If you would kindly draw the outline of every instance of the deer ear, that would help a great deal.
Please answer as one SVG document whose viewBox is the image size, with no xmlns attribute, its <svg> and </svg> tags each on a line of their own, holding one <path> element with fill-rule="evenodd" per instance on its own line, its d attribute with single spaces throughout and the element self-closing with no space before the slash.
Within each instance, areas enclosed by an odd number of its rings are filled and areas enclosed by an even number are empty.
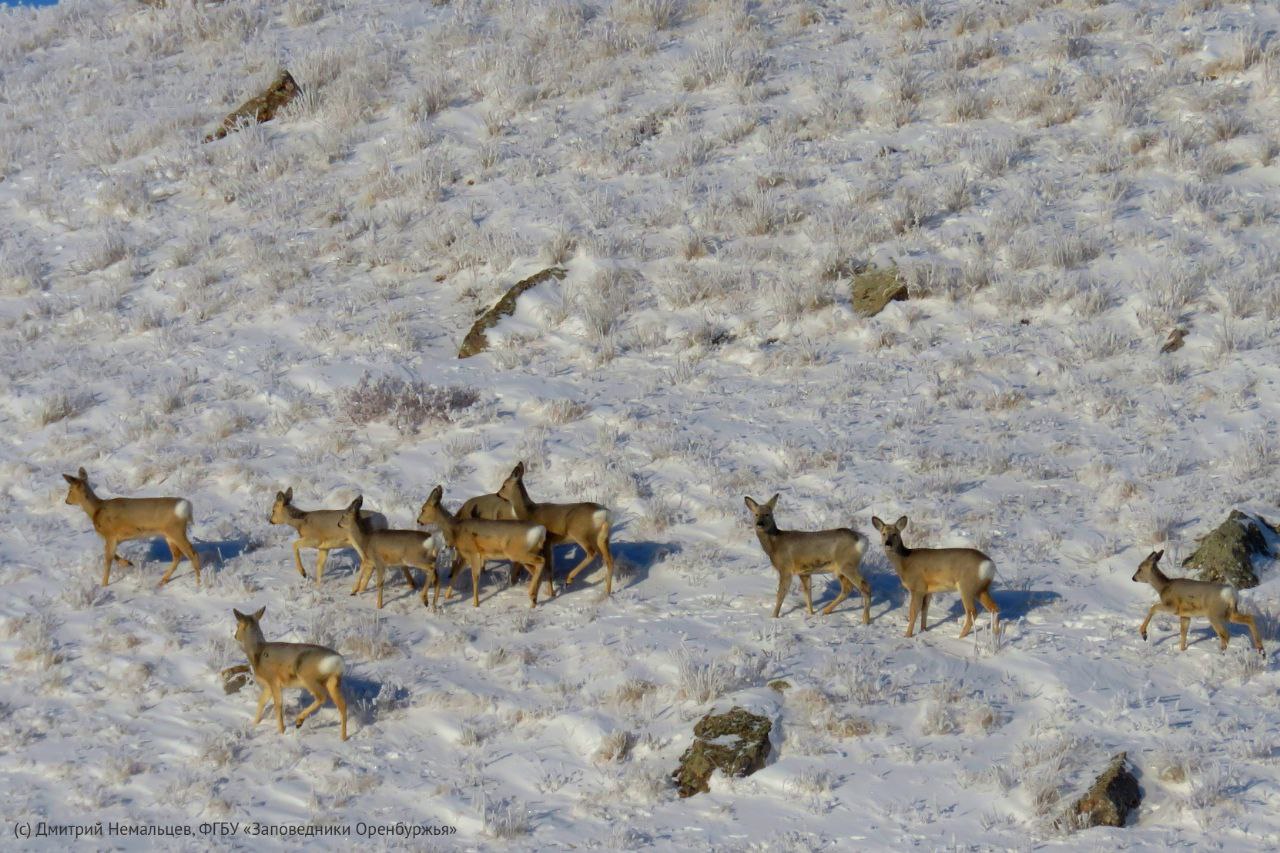
<svg viewBox="0 0 1280 853">
<path fill-rule="evenodd" d="M 443 494 L 443 485 L 438 485 L 434 487 L 427 500 L 428 504 L 438 505 L 441 503 Z"/>
<path fill-rule="evenodd" d="M 80 481 L 73 475 L 63 474 L 64 479 L 70 484 L 75 484 Z"/>
<path fill-rule="evenodd" d="M 766 504 L 768 509 L 773 510 L 776 506 L 780 496 L 780 493 L 775 493 L 769 500 Z"/>
<path fill-rule="evenodd" d="M 878 531 L 882 532 L 885 528 L 885 523 L 878 517 L 873 515 L 872 520 L 873 527 Z"/>
<path fill-rule="evenodd" d="M 361 508 L 363 500 L 362 495 L 358 495 L 348 506 L 348 511 L 357 511 Z"/>
<path fill-rule="evenodd" d="M 1152 553 L 1153 562 L 1158 562 L 1162 557 L 1164 553 L 1164 550 L 1160 550 Z"/>
<path fill-rule="evenodd" d="M 754 513 L 759 509 L 759 504 L 750 497 L 745 495 L 744 501 L 747 508 Z"/>
<path fill-rule="evenodd" d="M 894 526 L 900 531 L 904 530 L 908 524 L 908 519 L 905 515 L 900 517 L 897 521 Z"/>
<path fill-rule="evenodd" d="M 244 621 L 247 619 L 246 615 L 242 613 L 237 609 L 233 609 L 233 613 L 237 621 Z"/>
<path fill-rule="evenodd" d="M 263 606 L 254 613 L 252 617 L 255 622 L 261 619 L 265 613 L 265 606 Z"/>
<path fill-rule="evenodd" d="M 293 496 L 293 492 L 291 487 L 288 487 L 283 494 L 283 498 L 286 503 L 290 503 Z"/>
<path fill-rule="evenodd" d="M 518 478 L 522 478 L 526 470 L 524 461 L 519 461 L 512 471 L 512 476 Z"/>
<path fill-rule="evenodd" d="M 78 475 L 79 479 L 83 480 L 87 480 L 87 473 L 84 467 L 80 467 L 78 470 Z"/>
</svg>

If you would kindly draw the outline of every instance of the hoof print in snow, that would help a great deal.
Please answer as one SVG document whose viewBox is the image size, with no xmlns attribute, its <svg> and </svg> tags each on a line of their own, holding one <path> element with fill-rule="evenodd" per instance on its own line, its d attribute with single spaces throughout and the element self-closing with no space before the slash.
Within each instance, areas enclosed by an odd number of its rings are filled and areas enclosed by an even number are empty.
<svg viewBox="0 0 1280 853">
<path fill-rule="evenodd" d="M 1256 587 L 1260 581 L 1253 569 L 1252 559 L 1254 555 L 1270 557 L 1275 555 L 1267 539 L 1268 534 L 1274 535 L 1278 532 L 1264 519 L 1233 510 L 1226 521 L 1202 539 L 1193 553 L 1183 561 L 1183 566 L 1196 569 L 1200 580 L 1218 583 L 1228 583 L 1239 589 Z"/>
<path fill-rule="evenodd" d="M 238 692 L 249 683 L 251 677 L 249 665 L 236 665 L 223 670 L 221 674 L 224 692 L 230 694 Z"/>
<path fill-rule="evenodd" d="M 852 285 L 852 301 L 855 312 L 864 317 L 871 317 L 879 313 L 892 301 L 899 301 L 908 299 L 907 287 L 901 280 L 896 268 L 880 270 L 869 270 L 854 277 Z"/>
<path fill-rule="evenodd" d="M 500 300 L 477 319 L 466 336 L 458 352 L 458 358 L 467 358 L 486 350 L 490 346 L 485 332 L 494 326 L 502 317 L 511 315 L 515 310 L 518 297 L 528 290 L 550 279 L 562 280 L 567 272 L 564 268 L 551 267 L 515 283 Z"/>
<path fill-rule="evenodd" d="M 301 92 L 300 88 L 288 70 L 281 72 L 272 84 L 260 94 L 244 103 L 224 118 L 219 128 L 203 140 L 207 142 L 224 137 L 243 123 L 261 123 L 269 121 Z"/>
<path fill-rule="evenodd" d="M 769 718 L 751 713 L 740 707 L 736 707 L 723 714 L 707 714 L 694 727 L 695 741 L 681 757 L 679 766 L 673 775 L 681 798 L 709 790 L 708 781 L 713 772 L 718 769 L 728 776 L 747 776 L 763 767 L 770 750 L 769 735 L 773 724 Z"/>
<path fill-rule="evenodd" d="M 1070 829 L 1085 829 L 1096 826 L 1123 827 L 1129 815 L 1141 803 L 1141 795 L 1137 779 L 1128 768 L 1127 753 L 1122 752 L 1113 757 L 1109 765 L 1085 795 L 1076 802 L 1069 819 Z"/>
</svg>

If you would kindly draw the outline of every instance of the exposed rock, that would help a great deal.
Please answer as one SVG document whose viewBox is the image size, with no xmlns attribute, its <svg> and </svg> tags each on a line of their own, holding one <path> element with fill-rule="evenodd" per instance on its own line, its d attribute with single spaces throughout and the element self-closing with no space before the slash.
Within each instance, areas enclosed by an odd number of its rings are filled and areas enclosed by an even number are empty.
<svg viewBox="0 0 1280 853">
<path fill-rule="evenodd" d="M 855 311 L 862 316 L 869 317 L 876 315 L 891 301 L 906 300 L 908 296 L 907 287 L 901 280 L 896 268 L 880 270 L 870 270 L 854 277 L 852 285 L 852 302 Z"/>
<path fill-rule="evenodd" d="M 485 332 L 494 326 L 501 318 L 512 314 L 515 310 L 518 297 L 528 290 L 550 279 L 562 280 L 567 273 L 565 269 L 558 267 L 550 267 L 514 284 L 501 299 L 477 319 L 466 336 L 458 352 L 458 358 L 467 358 L 486 350 L 490 346 Z"/>
<path fill-rule="evenodd" d="M 1113 757 L 1109 765 L 1085 795 L 1075 803 L 1071 823 L 1075 829 L 1085 829 L 1096 826 L 1121 827 L 1125 825 L 1129 813 L 1137 808 L 1142 800 L 1138 780 L 1128 768 L 1127 753 L 1122 752 Z"/>
<path fill-rule="evenodd" d="M 269 121 L 302 91 L 289 72 L 286 70 L 281 72 L 272 84 L 260 94 L 248 100 L 224 118 L 220 127 L 213 133 L 205 137 L 205 142 L 221 139 L 243 122 L 250 121 L 261 123 Z"/>
<path fill-rule="evenodd" d="M 1181 565 L 1198 570 L 1198 579 L 1220 583 L 1230 583 L 1238 589 L 1250 588 L 1259 585 L 1259 580 L 1253 570 L 1252 555 L 1274 556 L 1263 531 L 1277 532 L 1265 519 L 1233 510 L 1226 521 L 1213 531 L 1201 539 L 1196 549 Z"/>
<path fill-rule="evenodd" d="M 767 717 L 751 713 L 740 707 L 735 707 L 723 714 L 707 714 L 694 727 L 695 741 L 681 757 L 679 766 L 673 775 L 681 798 L 709 790 L 708 780 L 717 768 L 727 775 L 736 777 L 747 776 L 763 767 L 770 750 L 769 734 L 772 728 L 772 721 Z"/>
<path fill-rule="evenodd" d="M 1168 353 L 1173 352 L 1181 348 L 1184 344 L 1184 340 L 1187 333 L 1186 329 L 1179 327 L 1171 330 L 1167 339 L 1160 351 L 1162 353 Z"/>
<path fill-rule="evenodd" d="M 237 693 L 249 683 L 252 678 L 250 668 L 246 663 L 224 669 L 221 674 L 225 694 Z"/>
</svg>

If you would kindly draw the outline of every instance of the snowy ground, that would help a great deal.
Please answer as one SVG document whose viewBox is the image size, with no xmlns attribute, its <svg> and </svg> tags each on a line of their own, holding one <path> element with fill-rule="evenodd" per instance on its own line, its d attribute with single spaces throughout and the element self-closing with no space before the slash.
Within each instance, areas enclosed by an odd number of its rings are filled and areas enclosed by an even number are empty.
<svg viewBox="0 0 1280 853">
<path fill-rule="evenodd" d="M 613 3 L 362 0 L 143 4 L 126 0 L 65 0 L 54 8 L 0 10 L 0 661 L 0 810 L 8 839 L 15 821 L 436 823 L 458 827 L 443 848 L 843 849 L 1085 847 L 1273 849 L 1280 843 L 1280 674 L 1237 633 L 1222 655 L 1203 620 L 1179 654 L 1174 619 L 1157 618 L 1148 643 L 1136 634 L 1154 592 L 1129 580 L 1143 555 L 1164 547 L 1171 567 L 1234 506 L 1279 516 L 1280 320 L 1280 11 L 1265 4 L 1199 2 L 835 2 L 631 0 Z M 451 502 L 494 489 L 519 458 L 534 498 L 602 500 L 620 516 L 614 596 L 601 599 L 602 572 L 535 610 L 490 572 L 478 611 L 466 596 L 430 613 L 393 577 L 385 610 L 348 596 L 354 555 L 337 551 L 321 588 L 293 570 L 289 531 L 266 523 L 274 491 L 291 484 L 301 507 L 341 506 L 357 494 L 405 526 L 436 482 Z M 741 501 L 778 492 L 782 527 L 870 526 L 870 515 L 911 516 L 907 544 L 982 546 L 996 559 L 1006 634 L 957 641 L 959 601 L 940 596 L 930 631 L 905 640 L 905 597 L 876 544 L 863 564 L 876 594 L 871 625 L 861 626 L 855 599 L 827 618 L 806 616 L 797 590 L 770 620 L 775 581 Z M 224 696 L 216 673 L 241 659 L 230 611 L 265 605 L 268 638 L 333 643 L 351 664 L 352 740 L 341 744 L 331 707 L 282 737 L 266 722 L 252 729 L 253 691 Z M 192 500 L 208 582 L 197 592 L 188 566 L 163 590 L 164 545 L 125 545 L 137 564 L 100 589 L 100 543 L 58 476 L 83 464 L 102 495 L 182 495 Z M 770 766 L 746 780 L 715 780 L 712 793 L 678 801 L 667 779 L 702 713 L 734 702 L 772 709 L 779 719 Z M 1061 838 L 1049 824 L 1088 773 L 1123 748 L 1141 771 L 1145 800 L 1134 826 Z M 476 389 L 478 403 L 399 429 L 349 400 L 364 373 Z M 453 358 L 471 318 L 513 282 L 553 261 L 571 269 L 564 283 L 533 292 L 484 356 Z M 307 92 L 282 118 L 205 146 L 198 139 L 285 66 Z M 865 262 L 902 266 L 914 297 L 867 321 L 851 314 L 846 276 Z M 1280 571 L 1263 565 L 1263 585 L 1244 594 L 1274 652 L 1280 620 Z M 1191 330 L 1181 352 L 1157 353 L 1175 324 Z"/>
</svg>

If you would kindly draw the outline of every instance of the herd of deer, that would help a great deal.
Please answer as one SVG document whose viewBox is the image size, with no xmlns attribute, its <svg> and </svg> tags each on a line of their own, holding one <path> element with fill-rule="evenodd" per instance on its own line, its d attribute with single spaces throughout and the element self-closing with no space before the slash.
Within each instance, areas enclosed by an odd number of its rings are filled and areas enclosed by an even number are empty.
<svg viewBox="0 0 1280 853">
<path fill-rule="evenodd" d="M 417 524 L 435 526 L 454 555 L 446 601 L 453 595 L 463 562 L 470 568 L 473 606 L 479 606 L 479 577 L 487 561 L 509 561 L 513 585 L 521 568 L 531 575 L 528 592 L 531 607 L 537 604 L 539 587 L 545 583 L 547 597 L 554 596 L 552 555 L 555 544 L 576 544 L 585 554 L 562 582 L 562 590 L 599 556 L 606 567 L 605 594 L 611 594 L 614 563 L 610 547 L 611 512 L 599 503 L 534 503 L 524 485 L 525 466 L 519 462 L 496 493 L 470 498 L 453 514 L 442 505 L 443 488 L 437 485 L 421 508 Z M 330 549 L 352 547 L 361 560 L 351 595 L 362 592 L 376 571 L 378 608 L 383 607 L 383 584 L 386 567 L 400 567 L 411 588 L 418 589 L 411 568 L 423 570 L 422 603 L 438 606 L 440 586 L 435 539 L 429 531 L 389 529 L 385 515 L 363 509 L 360 496 L 343 509 L 303 511 L 292 504 L 292 487 L 276 495 L 269 521 L 294 527 L 299 537 L 293 542 L 296 569 L 305 578 L 300 548 L 317 549 L 316 583 L 320 583 Z M 778 617 L 793 577 L 799 578 L 808 611 L 812 615 L 811 575 L 835 573 L 841 592 L 822 612 L 829 615 L 856 587 L 862 596 L 862 623 L 870 623 L 871 588 L 859 570 L 868 539 L 850 527 L 819 531 L 780 530 L 774 517 L 778 494 L 762 504 L 746 496 L 760 544 L 779 576 L 773 616 Z M 971 633 L 979 600 L 990 613 L 992 632 L 999 634 L 999 608 L 990 593 L 996 564 L 984 552 L 969 548 L 908 548 L 900 537 L 909 522 L 905 515 L 891 525 L 872 517 L 889 561 L 910 597 L 906 637 L 925 630 L 930 599 L 934 592 L 958 591 L 966 614 L 959 638 Z M 268 700 L 273 702 L 279 731 L 284 732 L 282 688 L 306 688 L 315 700 L 295 720 L 296 727 L 331 698 L 341 715 L 341 739 L 347 739 L 346 706 L 340 689 L 345 660 L 334 649 L 312 644 L 266 642 L 259 624 L 266 608 L 249 615 L 235 610 L 236 637 L 261 688 L 254 724 L 260 722 Z M 168 583 L 183 555 L 192 562 L 198 588 L 202 563 L 186 532 L 192 520 L 192 503 L 182 498 L 99 498 L 90 486 L 84 467 L 75 475 L 63 475 L 69 486 L 65 503 L 82 507 L 105 542 L 103 586 L 109 583 L 112 564 L 132 565 L 115 552 L 120 541 L 163 536 L 174 560 L 159 582 Z M 1231 585 L 1168 577 L 1157 567 L 1163 551 L 1155 551 L 1143 560 L 1131 580 L 1149 583 L 1159 595 L 1138 631 L 1145 641 L 1151 618 L 1158 612 L 1174 613 L 1180 618 L 1181 649 L 1185 651 L 1190 617 L 1207 616 L 1224 650 L 1229 643 L 1228 621 L 1247 625 L 1258 653 L 1265 653 L 1253 616 L 1240 612 L 1237 592 Z"/>
</svg>

